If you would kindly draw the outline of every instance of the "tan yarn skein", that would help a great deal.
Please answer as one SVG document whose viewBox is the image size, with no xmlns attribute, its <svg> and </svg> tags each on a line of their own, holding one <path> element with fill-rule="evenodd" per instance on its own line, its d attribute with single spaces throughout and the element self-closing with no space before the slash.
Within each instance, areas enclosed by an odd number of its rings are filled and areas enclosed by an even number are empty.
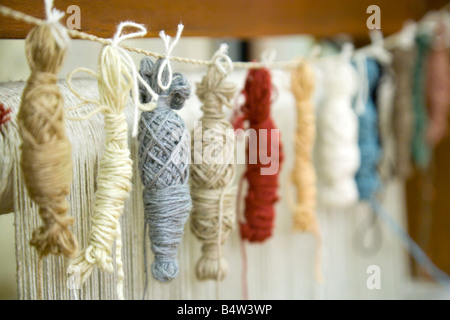
<svg viewBox="0 0 450 320">
<path fill-rule="evenodd" d="M 316 176 L 314 167 L 312 161 L 312 155 L 315 138 L 315 117 L 314 108 L 312 102 L 312 96 L 315 84 L 314 76 L 314 72 L 310 64 L 304 62 L 301 66 L 292 72 L 292 90 L 296 98 L 297 116 L 297 127 L 295 141 L 295 151 L 296 149 L 294 169 L 292 173 L 292 180 L 296 187 L 298 204 L 295 206 L 294 217 L 294 229 L 300 231 L 311 231 L 318 227 L 315 214 L 316 206 Z"/>
<path fill-rule="evenodd" d="M 233 145 L 228 142 L 234 142 L 234 132 L 230 123 L 225 118 L 222 108 L 224 104 L 230 107 L 229 101 L 234 95 L 236 89 L 233 83 L 225 81 L 226 73 L 217 64 L 213 64 L 209 68 L 207 73 L 197 85 L 197 95 L 203 103 L 201 109 L 204 113 L 201 119 L 202 126 L 201 131 L 202 137 L 209 136 L 202 143 L 201 150 L 196 149 L 194 140 L 199 133 L 192 134 L 193 139 L 191 173 L 191 194 L 193 202 L 193 209 L 191 217 L 191 230 L 202 243 L 202 255 L 196 266 L 196 274 L 198 279 L 205 280 L 210 279 L 221 280 L 226 276 L 228 269 L 228 264 L 222 256 L 222 248 L 235 223 L 235 205 L 236 187 L 231 186 L 235 175 L 235 170 Z M 202 155 L 202 163 L 195 163 L 195 156 L 200 151 Z M 217 60 L 220 55 L 216 54 Z"/>
<path fill-rule="evenodd" d="M 59 47 L 48 24 L 34 28 L 26 37 L 26 53 L 31 72 L 24 90 L 18 117 L 19 129 L 22 141 L 21 149 L 22 154 L 20 163 L 29 195 L 39 207 L 39 215 L 45 224 L 33 232 L 31 243 L 37 250 L 41 257 L 50 254 L 72 257 L 76 254 L 78 248 L 77 241 L 69 229 L 74 219 L 66 215 L 69 207 L 66 197 L 69 193 L 72 179 L 72 169 L 71 146 L 65 131 L 65 114 L 63 97 L 57 85 L 57 74 L 61 67 L 67 50 Z"/>
<path fill-rule="evenodd" d="M 290 206 L 294 214 L 294 230 L 304 232 L 312 232 L 316 238 L 316 253 L 315 268 L 316 278 L 320 283 L 323 279 L 321 268 L 321 254 L 322 238 L 320 228 L 316 214 L 316 175 L 312 160 L 313 149 L 315 140 L 316 129 L 315 122 L 315 111 L 312 101 L 312 97 L 315 86 L 315 77 L 313 68 L 308 62 L 304 61 L 300 66 L 292 71 L 291 86 L 296 99 L 297 119 L 297 126 L 295 140 L 295 162 L 291 177 L 291 181 L 296 187 L 297 199 L 297 203 L 294 203 L 291 198 Z"/>
</svg>

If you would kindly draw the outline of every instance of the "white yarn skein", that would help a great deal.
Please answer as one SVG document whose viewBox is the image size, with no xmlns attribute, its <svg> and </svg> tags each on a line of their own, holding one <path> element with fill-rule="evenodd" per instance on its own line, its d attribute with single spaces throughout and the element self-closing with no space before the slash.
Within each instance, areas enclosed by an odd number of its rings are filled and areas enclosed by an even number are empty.
<svg viewBox="0 0 450 320">
<path fill-rule="evenodd" d="M 337 58 L 325 60 L 322 66 L 324 74 L 325 96 L 320 107 L 317 123 L 317 134 L 315 151 L 318 181 L 318 205 L 324 208 L 344 208 L 356 202 L 358 198 L 358 193 L 354 177 L 360 165 L 360 154 L 358 144 L 358 121 L 356 113 L 352 108 L 352 100 L 357 90 L 356 73 L 350 62 L 351 53 L 345 48 L 343 53 Z"/>
<path fill-rule="evenodd" d="M 121 253 L 122 245 L 121 239 L 120 218 L 131 189 L 132 167 L 128 145 L 128 126 L 125 118 L 124 109 L 131 93 L 135 107 L 135 114 L 139 108 L 150 109 L 154 107 L 154 102 L 142 107 L 137 99 L 137 81 L 146 82 L 138 74 L 133 62 L 127 53 L 117 45 L 123 40 L 143 36 L 146 32 L 145 27 L 136 23 L 127 21 L 120 24 L 110 44 L 103 47 L 98 61 L 98 73 L 86 68 L 79 68 L 71 72 L 67 78 L 67 84 L 72 93 L 82 101 L 79 105 L 67 110 L 76 109 L 88 103 L 91 103 L 98 106 L 90 113 L 80 118 L 71 117 L 72 120 L 83 120 L 98 112 L 104 114 L 105 128 L 105 150 L 99 162 L 99 171 L 97 177 L 97 187 L 93 212 L 91 218 L 91 227 L 87 247 L 78 254 L 71 262 L 67 270 L 69 274 L 79 276 L 82 284 L 88 279 L 97 265 L 103 271 L 110 273 L 114 271 L 112 252 L 114 241 L 116 246 L 115 259 L 117 270 L 117 296 L 120 301 L 124 299 L 123 287 L 124 275 Z M 74 74 L 81 71 L 93 75 L 98 81 L 99 100 L 91 100 L 84 97 L 73 88 L 71 81 Z M 138 31 L 125 34 L 121 33 L 125 27 L 136 28 Z M 146 88 L 156 101 L 158 97 L 147 84 Z"/>
</svg>

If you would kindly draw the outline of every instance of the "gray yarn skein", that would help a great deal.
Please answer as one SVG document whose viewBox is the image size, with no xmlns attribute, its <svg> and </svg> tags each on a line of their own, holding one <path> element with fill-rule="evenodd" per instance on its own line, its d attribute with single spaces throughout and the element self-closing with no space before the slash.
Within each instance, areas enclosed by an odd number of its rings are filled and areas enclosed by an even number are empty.
<svg viewBox="0 0 450 320">
<path fill-rule="evenodd" d="M 155 258 L 151 268 L 153 277 L 160 282 L 165 282 L 174 279 L 178 273 L 177 251 L 182 239 L 185 224 L 192 207 L 189 185 L 190 135 L 186 129 L 184 121 L 171 109 L 181 109 L 190 95 L 190 86 L 185 77 L 179 73 L 174 73 L 172 83 L 169 89 L 163 92 L 157 83 L 157 73 L 162 61 L 158 60 L 155 64 L 148 58 L 144 58 L 141 62 L 139 73 L 155 92 L 160 95 L 156 108 L 152 111 L 142 112 L 139 124 L 139 170 L 144 188 L 143 195 L 145 219 L 151 243 L 151 248 Z M 140 88 L 140 96 L 141 102 L 146 103 L 150 101 L 151 97 L 144 88 Z M 167 71 L 163 73 L 162 82 L 166 83 L 168 76 Z"/>
</svg>

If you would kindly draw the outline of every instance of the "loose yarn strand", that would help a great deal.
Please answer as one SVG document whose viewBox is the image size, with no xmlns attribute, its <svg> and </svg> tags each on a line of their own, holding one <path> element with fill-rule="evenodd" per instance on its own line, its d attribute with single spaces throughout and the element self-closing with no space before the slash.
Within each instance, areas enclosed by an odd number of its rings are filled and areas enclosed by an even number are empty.
<svg viewBox="0 0 450 320">
<path fill-rule="evenodd" d="M 158 82 L 158 86 L 163 90 L 168 90 L 172 82 L 172 69 L 170 61 L 171 56 L 170 56 L 174 48 L 178 42 L 181 36 L 181 34 L 184 28 L 184 24 L 179 24 L 178 27 L 176 36 L 173 42 L 170 44 L 171 37 L 165 34 L 164 29 L 159 34 L 164 43 L 165 48 L 166 52 L 164 59 L 158 71 L 158 76 L 157 78 Z M 167 83 L 165 84 L 162 83 L 162 73 L 167 69 L 167 75 L 168 73 Z"/>
<path fill-rule="evenodd" d="M 292 203 L 290 208 L 293 208 L 294 217 L 294 230 L 302 232 L 311 231 L 316 239 L 315 275 L 318 282 L 322 282 L 323 278 L 321 268 L 321 252 L 322 238 L 320 228 L 316 214 L 316 176 L 314 167 L 312 161 L 312 156 L 315 137 L 315 111 L 312 102 L 312 97 L 315 85 L 314 72 L 313 67 L 305 60 L 303 64 L 292 72 L 292 90 L 297 101 L 296 158 L 295 164 L 291 176 L 291 182 L 295 184 L 297 193 L 297 203 Z"/>
<path fill-rule="evenodd" d="M 43 298 L 43 257 L 41 256 L 39 256 L 38 261 L 38 286 L 37 290 L 38 296 L 38 300 L 42 300 Z"/>
<path fill-rule="evenodd" d="M 381 219 L 399 240 L 403 246 L 424 270 L 444 288 L 449 295 L 450 293 L 450 277 L 443 271 L 437 267 L 420 247 L 386 210 L 376 198 L 372 197 L 369 203 L 373 210 Z"/>
<path fill-rule="evenodd" d="M 117 225 L 117 233 L 115 243 L 115 261 L 117 269 L 117 289 L 118 299 L 120 300 L 124 300 L 123 286 L 124 278 L 123 264 L 122 257 L 122 243 L 121 230 L 120 221 Z"/>
<path fill-rule="evenodd" d="M 146 237 L 148 226 L 146 221 L 144 221 L 144 228 L 143 247 L 143 256 L 145 264 L 144 267 L 144 288 L 142 298 L 142 300 L 145 300 L 146 298 L 148 286 L 148 270 L 146 260 L 147 262 L 147 254 Z"/>
<path fill-rule="evenodd" d="M 246 244 L 243 238 L 241 232 L 239 238 L 240 247 L 242 262 L 242 271 L 241 275 L 242 279 L 242 294 L 243 300 L 249 300 L 248 285 L 248 265 L 246 248 Z M 239 180 L 237 195 L 236 198 L 236 203 L 237 221 L 238 225 L 245 223 L 245 219 L 244 214 L 241 207 L 243 186 L 245 181 L 245 177 L 243 174 Z"/>
<path fill-rule="evenodd" d="M 198 279 L 203 280 L 211 279 L 217 282 L 217 295 L 219 291 L 219 283 L 226 275 L 228 271 L 228 264 L 222 255 L 224 242 L 231 232 L 235 218 L 235 202 L 236 188 L 232 186 L 235 175 L 235 165 L 230 157 L 234 157 L 232 146 L 228 143 L 234 139 L 231 123 L 226 120 L 222 109 L 222 105 L 231 106 L 230 101 L 234 95 L 236 90 L 233 83 L 226 81 L 227 73 L 232 70 L 232 65 L 228 64 L 228 71 L 218 64 L 221 59 L 227 60 L 226 52 L 227 46 L 221 46 L 213 58 L 217 63 L 209 67 L 208 72 L 197 86 L 197 95 L 203 104 L 201 108 L 204 113 L 201 119 L 201 137 L 209 137 L 202 142 L 200 151 L 195 149 L 197 136 L 194 131 L 192 142 L 193 149 L 190 180 L 193 203 L 193 210 L 191 218 L 191 229 L 195 236 L 202 242 L 202 256 L 196 266 L 196 274 Z M 196 163 L 197 154 L 203 155 L 201 163 Z M 206 154 L 213 149 L 216 154 Z"/>
<path fill-rule="evenodd" d="M 145 27 L 129 22 L 125 22 L 120 25 L 114 37 L 109 44 L 103 47 L 99 58 L 97 80 L 100 100 L 95 103 L 98 107 L 98 111 L 103 113 L 105 121 L 105 151 L 99 163 L 99 172 L 97 178 L 98 187 L 95 196 L 94 212 L 91 218 L 92 223 L 88 246 L 70 264 L 68 270 L 69 274 L 79 273 L 82 284 L 86 281 L 92 272 L 95 265 L 105 272 L 112 273 L 114 269 L 112 261 L 112 245 L 116 242 L 115 258 L 117 270 L 117 299 L 123 299 L 123 264 L 121 258 L 121 251 L 122 247 L 120 225 L 120 217 L 124 207 L 124 203 L 128 196 L 131 189 L 132 163 L 128 146 L 127 125 L 123 111 L 130 93 L 137 84 L 136 77 L 128 59 L 118 47 L 118 43 L 124 39 L 140 36 L 145 33 Z M 120 35 L 125 27 L 132 27 L 139 28 L 139 32 Z M 78 71 L 85 71 L 85 69 L 78 69 L 69 75 L 68 80 L 69 84 L 73 74 Z M 75 90 L 74 95 L 80 96 Z M 74 90 L 70 84 L 69 89 Z"/>
<path fill-rule="evenodd" d="M 71 146 L 65 131 L 64 99 L 57 85 L 57 74 L 61 67 L 66 54 L 66 43 L 58 42 L 55 37 L 56 33 L 63 35 L 66 29 L 58 27 L 59 12 L 54 10 L 51 14 L 48 11 L 47 22 L 31 30 L 26 39 L 26 56 L 32 71 L 22 95 L 22 99 L 18 117 L 19 130 L 22 141 L 21 148 L 22 153 L 20 162 L 29 196 L 39 206 L 39 214 L 44 224 L 34 231 L 30 244 L 36 248 L 40 257 L 50 254 L 72 257 L 76 254 L 78 247 L 77 241 L 69 229 L 73 223 L 73 219 L 67 215 L 69 207 L 66 197 L 69 193 L 72 179 L 72 169 Z M 51 7 L 51 0 L 45 3 Z"/>
</svg>

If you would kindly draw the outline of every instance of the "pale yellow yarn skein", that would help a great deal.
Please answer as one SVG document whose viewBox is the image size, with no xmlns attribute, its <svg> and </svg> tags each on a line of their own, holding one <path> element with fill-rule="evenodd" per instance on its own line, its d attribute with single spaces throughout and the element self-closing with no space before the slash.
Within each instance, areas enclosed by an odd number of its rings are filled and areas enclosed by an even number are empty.
<svg viewBox="0 0 450 320">
<path fill-rule="evenodd" d="M 68 85 L 72 92 L 82 100 L 84 104 L 88 102 L 96 104 L 100 106 L 87 116 L 79 119 L 86 118 L 96 112 L 100 112 L 104 115 L 105 127 L 105 150 L 99 163 L 99 172 L 97 178 L 97 189 L 95 196 L 94 212 L 91 218 L 91 229 L 87 247 L 72 261 L 68 269 L 69 274 L 78 274 L 82 283 L 86 281 L 96 265 L 102 270 L 110 273 L 114 272 L 112 255 L 113 242 L 116 240 L 116 262 L 118 278 L 117 287 L 118 298 L 123 300 L 123 280 L 124 276 L 121 258 L 121 246 L 120 223 L 119 219 L 123 211 L 125 202 L 131 189 L 132 165 L 128 143 L 127 125 L 124 110 L 135 80 L 130 72 L 130 66 L 117 45 L 107 45 L 102 48 L 98 64 L 98 75 L 89 70 L 81 68 L 73 71 L 68 77 Z M 72 75 L 78 71 L 84 71 L 97 77 L 100 101 L 91 101 L 83 98 L 70 86 Z"/>
<path fill-rule="evenodd" d="M 321 269 L 321 254 L 320 249 L 322 244 L 322 240 L 320 228 L 316 214 L 316 175 L 312 160 L 313 149 L 315 140 L 316 129 L 315 122 L 315 112 L 312 100 L 312 96 L 315 88 L 315 77 L 313 68 L 306 60 L 301 65 L 292 71 L 291 85 L 293 93 L 296 99 L 297 119 L 297 126 L 295 140 L 295 159 L 294 168 L 291 175 L 291 182 L 296 186 L 297 203 L 290 202 L 291 209 L 294 213 L 293 218 L 294 226 L 294 230 L 304 232 L 311 232 L 315 235 L 317 243 L 316 260 L 316 277 L 320 282 L 322 278 Z"/>
<path fill-rule="evenodd" d="M 196 266 L 196 275 L 198 279 L 205 280 L 210 279 L 220 281 L 225 277 L 228 271 L 228 263 L 223 257 L 222 248 L 233 228 L 235 221 L 235 205 L 236 187 L 231 185 L 235 175 L 234 152 L 234 132 L 230 122 L 226 120 L 222 108 L 223 104 L 230 107 L 230 101 L 236 92 L 235 84 L 225 80 L 227 72 L 219 66 L 221 55 L 227 47 L 222 47 L 214 57 L 215 63 L 210 66 L 207 73 L 197 85 L 197 95 L 203 103 L 202 110 L 204 114 L 200 120 L 202 125 L 201 136 L 209 135 L 202 143 L 201 150 L 197 149 L 194 141 L 198 136 L 199 131 L 192 134 L 192 158 L 190 183 L 193 206 L 190 225 L 193 233 L 202 243 L 202 255 Z M 201 163 L 194 163 L 200 151 L 203 157 Z M 211 155 L 212 152 L 217 152 L 220 159 Z"/>
<path fill-rule="evenodd" d="M 57 74 L 61 67 L 66 53 L 66 48 L 62 48 L 55 39 L 50 26 L 46 24 L 34 28 L 28 35 L 26 41 L 26 54 L 31 70 L 31 74 L 22 95 L 22 99 L 18 117 L 19 130 L 22 141 L 21 150 L 21 167 L 29 195 L 39 207 L 39 215 L 45 224 L 33 232 L 33 236 L 30 242 L 37 250 L 40 257 L 50 254 L 72 257 L 76 254 L 78 247 L 76 239 L 69 229 L 74 220 L 67 215 L 69 205 L 66 198 L 69 193 L 72 180 L 72 169 L 71 146 L 65 131 L 65 120 L 64 101 L 61 93 L 57 85 Z"/>
</svg>

